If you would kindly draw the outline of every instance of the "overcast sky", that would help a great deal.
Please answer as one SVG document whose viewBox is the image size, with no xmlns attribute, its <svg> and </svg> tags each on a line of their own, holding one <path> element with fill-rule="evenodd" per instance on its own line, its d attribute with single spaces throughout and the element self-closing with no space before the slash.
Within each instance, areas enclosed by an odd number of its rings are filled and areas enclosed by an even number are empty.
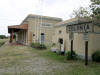
<svg viewBox="0 0 100 75">
<path fill-rule="evenodd" d="M 86 7 L 90 4 L 90 0 L 42 0 L 42 2 L 38 0 L 0 0 L 0 35 L 8 35 L 8 31 L 7 27 L 10 25 L 16 25 L 20 24 L 25 17 L 29 14 L 37 14 L 42 15 L 55 17 L 59 17 L 63 19 L 64 20 L 65 20 L 69 19 L 71 14 L 73 10 L 77 9 L 82 6 L 85 7 Z"/>
</svg>

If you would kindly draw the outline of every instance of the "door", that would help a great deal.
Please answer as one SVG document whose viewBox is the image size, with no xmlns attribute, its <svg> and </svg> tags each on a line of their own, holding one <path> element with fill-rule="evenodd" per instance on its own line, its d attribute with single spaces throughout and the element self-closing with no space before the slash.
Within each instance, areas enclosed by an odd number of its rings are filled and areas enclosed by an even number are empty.
<svg viewBox="0 0 100 75">
<path fill-rule="evenodd" d="M 61 52 L 64 52 L 64 42 L 62 38 L 59 39 L 60 47 Z"/>
<path fill-rule="evenodd" d="M 41 33 L 40 38 L 40 43 L 44 43 L 44 33 Z"/>
</svg>

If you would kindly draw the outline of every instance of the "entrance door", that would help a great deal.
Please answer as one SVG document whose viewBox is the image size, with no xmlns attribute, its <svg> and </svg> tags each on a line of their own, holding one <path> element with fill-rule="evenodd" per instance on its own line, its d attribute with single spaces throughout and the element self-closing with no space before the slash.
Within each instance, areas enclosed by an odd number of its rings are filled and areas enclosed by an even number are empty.
<svg viewBox="0 0 100 75">
<path fill-rule="evenodd" d="M 62 38 L 59 39 L 60 47 L 61 52 L 64 52 L 64 42 Z"/>
<path fill-rule="evenodd" d="M 41 33 L 40 38 L 40 43 L 44 43 L 44 33 Z"/>
</svg>

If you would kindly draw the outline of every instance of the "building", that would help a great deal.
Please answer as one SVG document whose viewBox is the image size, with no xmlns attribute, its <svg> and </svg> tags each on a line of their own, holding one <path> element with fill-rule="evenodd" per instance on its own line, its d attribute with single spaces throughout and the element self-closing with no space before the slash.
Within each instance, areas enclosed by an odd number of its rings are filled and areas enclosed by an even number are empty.
<svg viewBox="0 0 100 75">
<path fill-rule="evenodd" d="M 51 17 L 46 16 L 36 15 L 31 14 L 29 15 L 28 15 L 20 25 L 18 25 L 8 26 L 8 34 L 9 32 L 11 36 L 10 37 L 10 42 L 13 42 L 13 35 L 15 32 L 16 36 L 16 40 L 17 42 L 22 44 L 29 45 L 33 43 L 34 42 L 35 43 L 36 42 L 43 43 L 47 45 L 51 45 L 52 43 L 52 38 L 54 34 L 55 30 L 54 28 L 55 24 L 62 21 L 62 19 L 61 18 Z"/>
<path fill-rule="evenodd" d="M 16 41 L 19 43 L 27 45 L 31 45 L 32 43 L 36 43 L 36 42 L 40 43 L 44 43 L 46 45 L 52 45 L 50 44 L 55 43 L 56 45 L 56 50 L 58 50 L 64 53 L 70 50 L 71 50 L 71 44 L 73 41 L 73 49 L 80 57 L 84 59 L 85 53 L 85 41 L 88 41 L 88 53 L 89 59 L 91 59 L 91 55 L 94 51 L 99 50 L 100 50 L 100 22 L 95 22 L 91 20 L 87 19 L 79 18 L 75 18 L 64 21 L 63 22 L 61 18 L 50 17 L 46 16 L 36 15 L 31 14 L 29 15 L 28 15 L 20 25 L 8 26 L 8 31 L 11 35 L 10 40 L 10 42 L 13 42 L 13 34 L 16 33 Z"/>
<path fill-rule="evenodd" d="M 66 52 L 70 50 L 71 50 L 71 40 L 73 40 L 73 49 L 80 57 L 84 59 L 85 53 L 85 41 L 88 41 L 88 53 L 89 59 L 91 59 L 91 55 L 94 51 L 99 50 L 100 50 L 100 23 L 94 22 L 92 20 L 80 18 L 72 18 L 74 19 L 67 20 L 56 24 L 55 29 L 55 36 L 53 38 L 53 42 L 57 44 L 56 45 L 57 50 L 60 50 L 62 52 Z M 88 32 L 88 35 L 85 36 L 85 32 Z M 72 33 L 74 34 L 69 34 Z"/>
</svg>

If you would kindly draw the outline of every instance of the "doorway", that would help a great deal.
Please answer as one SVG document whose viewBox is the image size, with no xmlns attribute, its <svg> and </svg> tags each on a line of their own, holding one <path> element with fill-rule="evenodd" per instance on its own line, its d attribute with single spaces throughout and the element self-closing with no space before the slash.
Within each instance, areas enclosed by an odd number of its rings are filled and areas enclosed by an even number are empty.
<svg viewBox="0 0 100 75">
<path fill-rule="evenodd" d="M 65 52 L 64 47 L 64 42 L 63 38 L 59 38 L 60 50 L 62 55 L 63 53 L 63 56 Z"/>
<path fill-rule="evenodd" d="M 44 43 L 44 33 L 41 33 L 40 38 L 40 43 Z"/>
</svg>

